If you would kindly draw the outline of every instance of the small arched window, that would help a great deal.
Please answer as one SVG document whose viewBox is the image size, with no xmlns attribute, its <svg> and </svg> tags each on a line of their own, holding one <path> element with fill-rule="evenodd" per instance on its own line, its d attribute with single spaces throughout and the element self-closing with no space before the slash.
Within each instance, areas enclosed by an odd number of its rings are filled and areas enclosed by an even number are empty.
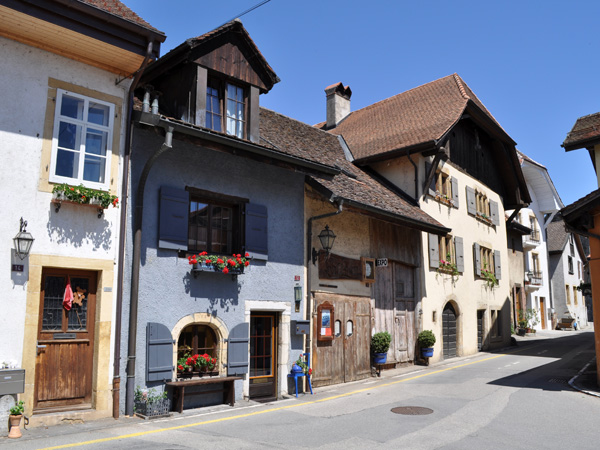
<svg viewBox="0 0 600 450">
<path fill-rule="evenodd" d="M 177 345 L 177 359 L 181 358 L 187 355 L 204 354 L 206 353 L 212 357 L 218 357 L 218 340 L 215 332 L 209 325 L 193 324 L 184 328 L 180 334 Z"/>
</svg>

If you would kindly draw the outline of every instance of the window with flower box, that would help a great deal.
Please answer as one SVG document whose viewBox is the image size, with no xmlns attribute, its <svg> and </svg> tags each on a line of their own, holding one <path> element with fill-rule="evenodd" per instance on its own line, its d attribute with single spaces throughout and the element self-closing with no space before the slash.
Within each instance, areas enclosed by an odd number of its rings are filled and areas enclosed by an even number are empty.
<svg viewBox="0 0 600 450">
<path fill-rule="evenodd" d="M 464 263 L 463 240 L 461 237 L 448 235 L 440 236 L 433 234 L 429 234 L 429 264 L 431 268 L 438 269 L 439 272 L 445 272 L 455 274 L 464 272 Z"/>
<path fill-rule="evenodd" d="M 268 218 L 266 206 L 250 203 L 248 199 L 221 194 L 190 187 L 184 190 L 163 185 L 160 193 L 159 248 L 177 250 L 183 258 L 189 253 L 209 252 L 207 253 L 230 256 L 234 253 L 244 254 L 248 253 L 250 258 L 268 260 Z"/>
<path fill-rule="evenodd" d="M 498 203 L 488 198 L 486 193 L 479 189 L 474 189 L 468 186 L 466 187 L 467 207 L 467 213 L 477 218 L 488 225 L 498 226 L 500 224 L 499 217 L 499 208 Z"/>
<path fill-rule="evenodd" d="M 51 163 L 49 181 L 74 185 L 82 184 L 86 187 L 91 188 L 105 190 L 109 187 L 115 108 L 113 104 L 57 88 L 54 128 L 53 133 Z"/>
<path fill-rule="evenodd" d="M 501 252 L 497 250 L 493 250 L 486 246 L 474 243 L 473 248 L 474 264 L 475 274 L 480 277 L 486 280 L 490 286 L 495 285 L 501 278 Z"/>
</svg>

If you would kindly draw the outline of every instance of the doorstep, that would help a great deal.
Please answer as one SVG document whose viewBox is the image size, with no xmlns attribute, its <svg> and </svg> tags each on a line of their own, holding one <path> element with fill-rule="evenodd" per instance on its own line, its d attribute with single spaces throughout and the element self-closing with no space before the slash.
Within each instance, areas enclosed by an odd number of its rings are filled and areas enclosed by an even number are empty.
<svg viewBox="0 0 600 450">
<path fill-rule="evenodd" d="M 36 411 L 29 418 L 29 427 L 47 427 L 62 424 L 80 424 L 108 417 L 105 412 L 98 411 L 90 407 L 83 409 L 74 409 L 50 412 Z"/>
</svg>

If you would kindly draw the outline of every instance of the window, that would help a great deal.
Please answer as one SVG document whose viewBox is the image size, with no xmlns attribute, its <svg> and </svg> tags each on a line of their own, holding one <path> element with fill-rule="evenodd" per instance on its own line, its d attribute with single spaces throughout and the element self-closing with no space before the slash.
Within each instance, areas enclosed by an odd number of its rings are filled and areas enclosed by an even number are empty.
<svg viewBox="0 0 600 450">
<path fill-rule="evenodd" d="M 540 237 L 538 228 L 537 227 L 537 221 L 536 217 L 534 215 L 530 216 L 530 227 L 532 231 L 531 232 L 530 236 L 532 241 L 536 242 L 540 242 Z"/>
<path fill-rule="evenodd" d="M 461 237 L 448 235 L 440 236 L 433 234 L 429 234 L 429 266 L 444 272 L 449 272 L 455 275 L 464 272 L 464 263 L 463 240 Z"/>
<path fill-rule="evenodd" d="M 443 198 L 450 199 L 452 198 L 452 189 L 450 181 L 450 177 L 448 174 L 438 171 L 435 178 L 436 186 L 436 193 L 439 193 Z"/>
<path fill-rule="evenodd" d="M 221 132 L 225 130 L 227 134 L 243 138 L 245 137 L 246 121 L 246 94 L 243 88 L 230 83 L 226 83 L 215 79 L 209 79 L 207 87 L 206 110 L 206 127 L 213 130 Z"/>
<path fill-rule="evenodd" d="M 472 188 L 468 186 L 466 187 L 467 205 L 467 213 L 476 217 L 486 224 L 498 226 L 500 223 L 499 216 L 500 218 L 500 212 L 498 203 L 492 200 L 481 190 Z"/>
<path fill-rule="evenodd" d="M 242 232 L 241 227 L 241 215 L 243 200 L 217 195 L 190 189 L 188 237 L 188 252 L 200 252 L 205 251 L 209 253 L 224 254 L 241 253 Z"/>
<path fill-rule="evenodd" d="M 73 184 L 83 184 L 88 187 L 99 189 L 108 189 L 110 174 L 110 160 L 112 152 L 112 146 L 115 109 L 113 104 L 65 91 L 57 88 L 55 119 L 53 132 L 51 170 L 50 175 L 50 181 Z"/>
<path fill-rule="evenodd" d="M 573 256 L 568 256 L 568 270 L 569 274 L 574 274 Z"/>
<path fill-rule="evenodd" d="M 477 214 L 486 217 L 490 217 L 490 204 L 489 200 L 485 194 L 479 191 L 475 191 L 476 199 L 476 208 Z"/>
<path fill-rule="evenodd" d="M 474 264 L 475 274 L 478 276 L 486 279 L 490 283 L 497 284 L 497 281 L 501 279 L 501 252 L 498 250 L 494 250 L 474 242 L 473 249 Z"/>
<path fill-rule="evenodd" d="M 566 301 L 567 305 L 569 305 L 571 304 L 570 289 L 569 285 L 566 285 Z"/>
<path fill-rule="evenodd" d="M 578 304 L 577 287 L 575 286 L 572 287 L 573 293 L 573 297 L 574 305 L 577 306 Z"/>
<path fill-rule="evenodd" d="M 570 235 L 569 238 L 570 252 L 570 256 L 574 257 L 575 256 L 574 245 L 573 235 Z"/>
<path fill-rule="evenodd" d="M 210 326 L 199 324 L 195 324 L 185 327 L 181 332 L 177 344 L 177 359 L 190 355 L 201 354 L 199 355 L 207 354 L 214 358 L 218 358 L 218 342 L 215 331 Z"/>
<path fill-rule="evenodd" d="M 492 250 L 486 247 L 480 246 L 480 256 L 481 266 L 483 270 L 486 270 L 492 273 L 495 273 L 494 266 L 494 254 Z"/>
<path fill-rule="evenodd" d="M 440 268 L 443 268 L 441 263 L 445 263 L 446 266 L 456 264 L 456 260 L 455 247 L 454 242 L 452 236 L 448 235 L 446 236 L 439 236 L 440 265 Z"/>
</svg>

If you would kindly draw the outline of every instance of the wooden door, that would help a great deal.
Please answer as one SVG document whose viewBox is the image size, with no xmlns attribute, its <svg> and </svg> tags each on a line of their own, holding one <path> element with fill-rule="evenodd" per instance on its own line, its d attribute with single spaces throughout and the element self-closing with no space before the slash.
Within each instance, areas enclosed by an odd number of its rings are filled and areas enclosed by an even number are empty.
<svg viewBox="0 0 600 450">
<path fill-rule="evenodd" d="M 413 361 L 416 341 L 415 322 L 415 269 L 410 266 L 390 261 L 387 266 L 377 267 L 377 281 L 375 285 L 375 325 L 376 331 L 388 331 L 393 336 L 388 357 L 388 362 L 398 362 L 402 363 Z"/>
<path fill-rule="evenodd" d="M 276 313 L 261 313 L 251 314 L 250 323 L 250 352 L 249 395 L 251 399 L 262 401 L 272 400 L 277 398 L 277 354 L 276 350 L 277 336 L 277 317 Z"/>
<path fill-rule="evenodd" d="M 478 350 L 481 351 L 483 347 L 483 337 L 484 333 L 483 328 L 483 321 L 485 310 L 478 310 L 477 313 L 477 332 L 478 346 Z"/>
<path fill-rule="evenodd" d="M 42 277 L 38 342 L 36 361 L 34 410 L 49 409 L 63 410 L 78 407 L 91 407 L 94 342 L 94 333 L 96 302 L 97 276 L 95 272 L 57 269 L 44 269 Z M 68 312 L 63 306 L 63 300 L 68 279 L 76 300 Z"/>
<path fill-rule="evenodd" d="M 333 306 L 334 315 L 333 320 L 333 340 L 318 341 L 317 337 L 317 321 L 314 315 L 313 328 L 312 364 L 313 370 L 312 385 L 316 387 L 335 384 L 367 378 L 370 374 L 371 307 L 369 297 L 356 297 L 325 293 L 315 293 L 315 309 L 321 304 L 327 302 Z"/>
<path fill-rule="evenodd" d="M 442 319 L 443 323 L 443 353 L 444 359 L 456 357 L 457 355 L 456 348 L 457 350 L 457 327 L 456 314 L 452 305 L 451 304 L 447 304 L 443 311 Z"/>
<path fill-rule="evenodd" d="M 542 329 L 545 330 L 546 328 L 546 312 L 545 299 L 544 297 L 540 297 L 540 305 L 541 323 Z"/>
</svg>

